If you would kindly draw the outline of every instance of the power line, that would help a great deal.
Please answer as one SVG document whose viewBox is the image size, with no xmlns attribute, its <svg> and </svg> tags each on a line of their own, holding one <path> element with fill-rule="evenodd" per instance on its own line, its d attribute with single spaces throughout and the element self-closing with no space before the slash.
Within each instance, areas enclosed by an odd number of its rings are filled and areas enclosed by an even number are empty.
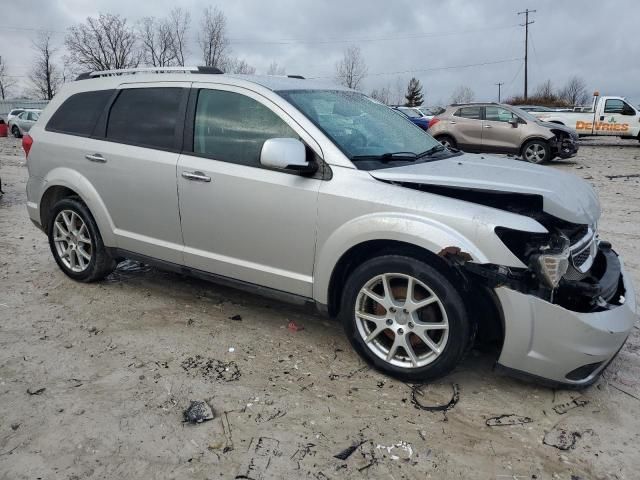
<svg viewBox="0 0 640 480">
<path fill-rule="evenodd" d="M 520 58 L 511 58 L 513 59 L 508 59 L 461 65 L 457 65 L 434 67 L 427 67 L 425 68 L 397 71 L 380 72 L 370 73 L 366 75 L 367 77 L 389 75 L 396 75 L 414 73 L 419 73 L 432 71 L 436 71 L 456 69 L 467 68 L 490 65 L 513 62 L 523 60 Z M 316 79 L 333 78 L 335 75 L 327 75 L 323 76 L 306 77 L 310 79 Z"/>
<path fill-rule="evenodd" d="M 536 13 L 536 10 L 531 10 L 527 9 L 523 12 L 518 12 L 518 16 L 519 15 L 525 14 L 525 23 L 520 25 L 525 27 L 525 45 L 524 68 L 524 99 L 527 99 L 528 93 L 528 29 L 529 25 L 535 23 L 535 20 L 529 21 L 529 13 Z"/>
</svg>

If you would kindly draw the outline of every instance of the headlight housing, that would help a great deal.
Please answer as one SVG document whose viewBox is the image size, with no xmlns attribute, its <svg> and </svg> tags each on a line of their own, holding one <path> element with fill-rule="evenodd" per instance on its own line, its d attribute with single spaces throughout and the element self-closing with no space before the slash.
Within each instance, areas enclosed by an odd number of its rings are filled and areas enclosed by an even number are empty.
<svg viewBox="0 0 640 480">
<path fill-rule="evenodd" d="M 570 252 L 567 238 L 567 246 L 557 253 L 549 253 L 537 255 L 535 256 L 534 267 L 539 277 L 547 287 L 554 289 L 559 285 L 560 281 L 567 271 L 569 266 L 569 258 Z"/>
<path fill-rule="evenodd" d="M 534 272 L 544 286 L 554 290 L 559 284 L 562 278 L 567 272 L 569 266 L 570 250 L 570 240 L 563 234 L 534 234 L 501 227 L 497 227 L 496 233 L 506 246 L 524 263 Z"/>
</svg>

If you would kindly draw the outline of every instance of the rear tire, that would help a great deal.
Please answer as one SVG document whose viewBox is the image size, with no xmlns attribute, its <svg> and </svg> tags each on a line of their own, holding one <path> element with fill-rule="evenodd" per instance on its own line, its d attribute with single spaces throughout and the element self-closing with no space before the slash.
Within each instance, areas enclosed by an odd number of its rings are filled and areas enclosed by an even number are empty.
<svg viewBox="0 0 640 480">
<path fill-rule="evenodd" d="M 94 219 L 86 205 L 77 198 L 64 198 L 57 202 L 52 209 L 50 220 L 47 230 L 50 248 L 58 266 L 68 277 L 81 282 L 91 282 L 99 280 L 111 273 L 116 268 L 116 263 L 106 249 Z"/>
<path fill-rule="evenodd" d="M 526 142 L 522 148 L 522 158 L 530 163 L 541 164 L 551 160 L 551 154 L 548 142 L 541 140 L 531 140 Z"/>
<path fill-rule="evenodd" d="M 457 148 L 457 144 L 454 138 L 448 135 L 441 135 L 434 138 L 437 140 L 443 145 L 448 148 L 458 149 Z"/>
<path fill-rule="evenodd" d="M 343 293 L 340 316 L 346 334 L 354 349 L 373 367 L 389 375 L 404 381 L 419 382 L 434 380 L 451 372 L 462 359 L 471 343 L 472 331 L 461 294 L 447 278 L 427 263 L 401 255 L 384 255 L 367 261 L 355 269 L 347 280 Z"/>
<path fill-rule="evenodd" d="M 15 138 L 21 138 L 22 136 L 19 129 L 15 124 L 12 128 L 12 133 Z"/>
</svg>

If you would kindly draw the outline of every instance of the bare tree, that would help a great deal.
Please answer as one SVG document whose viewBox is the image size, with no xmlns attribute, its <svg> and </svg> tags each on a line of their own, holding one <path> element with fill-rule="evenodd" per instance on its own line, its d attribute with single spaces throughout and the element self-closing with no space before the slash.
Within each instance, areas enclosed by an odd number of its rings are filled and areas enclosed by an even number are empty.
<svg viewBox="0 0 640 480">
<path fill-rule="evenodd" d="M 7 98 L 16 82 L 12 77 L 8 75 L 6 63 L 0 55 L 0 98 L 3 99 Z"/>
<path fill-rule="evenodd" d="M 286 71 L 284 67 L 279 65 L 277 62 L 273 61 L 269 66 L 268 70 L 267 71 L 267 75 L 282 76 L 286 75 Z"/>
<path fill-rule="evenodd" d="M 37 39 L 33 42 L 32 46 L 36 53 L 36 59 L 29 76 L 32 86 L 33 93 L 40 98 L 48 100 L 52 99 L 63 82 L 63 78 L 59 69 L 54 63 L 53 57 L 56 52 L 51 43 L 51 35 L 48 31 L 40 34 Z"/>
<path fill-rule="evenodd" d="M 369 96 L 374 99 L 384 104 L 389 105 L 391 104 L 391 96 L 392 96 L 390 87 L 388 85 L 380 88 L 372 90 Z"/>
<path fill-rule="evenodd" d="M 346 49 L 344 52 L 342 60 L 336 64 L 336 80 L 341 84 L 349 88 L 358 90 L 368 70 L 359 47 L 353 46 Z"/>
<path fill-rule="evenodd" d="M 205 65 L 218 68 L 224 70 L 225 64 L 228 60 L 228 55 L 229 43 L 226 34 L 226 18 L 223 12 L 216 7 L 207 7 L 204 12 L 201 22 L 201 31 L 198 38 L 199 43 L 202 50 L 202 55 Z"/>
<path fill-rule="evenodd" d="M 250 65 L 244 60 L 239 59 L 235 58 L 229 58 L 224 62 L 223 69 L 226 73 L 241 74 L 255 74 L 256 68 Z"/>
<path fill-rule="evenodd" d="M 173 66 L 177 64 L 173 42 L 173 34 L 170 26 L 168 20 L 160 20 L 154 17 L 144 17 L 139 24 L 139 35 L 141 46 L 141 50 L 142 60 L 144 64 L 157 67 L 162 67 Z"/>
<path fill-rule="evenodd" d="M 551 98 L 556 96 L 554 90 L 551 80 L 547 78 L 547 80 L 540 84 L 536 89 L 534 96 L 538 97 L 547 98 Z"/>
<path fill-rule="evenodd" d="M 590 98 L 584 81 L 577 76 L 572 76 L 567 82 L 559 94 L 560 98 L 572 106 L 586 104 Z"/>
<path fill-rule="evenodd" d="M 475 97 L 474 91 L 470 87 L 463 85 L 456 87 L 456 88 L 452 94 L 451 99 L 451 104 L 462 103 L 468 103 L 473 101 Z"/>
<path fill-rule="evenodd" d="M 76 69 L 101 70 L 119 69 L 137 67 L 140 61 L 140 54 L 137 48 L 137 39 L 135 29 L 129 26 L 124 18 L 118 15 L 106 14 L 99 14 L 98 18 L 88 17 L 86 23 L 70 27 L 65 38 L 65 45 L 68 51 L 67 62 Z"/>
<path fill-rule="evenodd" d="M 189 12 L 180 8 L 175 8 L 170 13 L 168 19 L 168 25 L 173 42 L 172 43 L 173 56 L 178 66 L 185 66 L 185 59 L 189 52 L 187 46 L 186 34 L 189 28 L 191 18 Z"/>
</svg>

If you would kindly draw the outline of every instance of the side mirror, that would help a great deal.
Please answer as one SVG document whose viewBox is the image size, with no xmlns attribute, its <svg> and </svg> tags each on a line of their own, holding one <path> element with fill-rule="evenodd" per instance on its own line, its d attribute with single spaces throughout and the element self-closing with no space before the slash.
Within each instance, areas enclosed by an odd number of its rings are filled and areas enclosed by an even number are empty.
<svg viewBox="0 0 640 480">
<path fill-rule="evenodd" d="M 307 161 L 306 156 L 306 150 L 304 145 L 301 141 L 291 138 L 273 138 L 265 141 L 261 149 L 260 161 L 262 165 L 271 168 L 290 170 L 307 173 L 311 173 L 315 171 L 317 166 Z"/>
<path fill-rule="evenodd" d="M 520 119 L 517 117 L 513 118 L 512 118 L 507 122 L 510 123 L 514 128 L 518 127 L 519 122 L 520 124 Z"/>
</svg>

